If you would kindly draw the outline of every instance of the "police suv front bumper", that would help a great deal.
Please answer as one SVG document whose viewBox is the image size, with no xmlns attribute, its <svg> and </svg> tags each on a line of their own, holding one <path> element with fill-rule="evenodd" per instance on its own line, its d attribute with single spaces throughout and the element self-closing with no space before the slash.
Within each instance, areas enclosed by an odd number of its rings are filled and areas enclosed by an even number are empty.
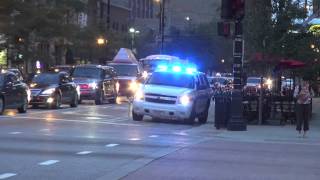
<svg viewBox="0 0 320 180">
<path fill-rule="evenodd" d="M 165 104 L 142 101 L 137 101 L 136 99 L 133 103 L 133 110 L 136 114 L 145 116 L 149 116 L 153 118 L 179 120 L 185 119 L 189 118 L 192 111 L 192 102 L 188 105 L 176 104 Z"/>
</svg>

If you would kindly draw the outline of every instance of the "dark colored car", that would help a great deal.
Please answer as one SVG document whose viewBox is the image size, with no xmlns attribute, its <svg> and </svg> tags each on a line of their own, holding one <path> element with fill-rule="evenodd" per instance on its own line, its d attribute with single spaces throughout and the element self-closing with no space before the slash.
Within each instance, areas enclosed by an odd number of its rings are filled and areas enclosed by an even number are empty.
<svg viewBox="0 0 320 180">
<path fill-rule="evenodd" d="M 59 108 L 63 104 L 70 104 L 71 107 L 78 107 L 78 99 L 77 86 L 72 80 L 66 72 L 60 72 L 58 73 L 42 73 L 35 76 L 32 81 L 30 85 L 31 95 L 31 99 L 30 104 L 36 107 L 36 106 L 41 105 L 45 105 L 50 108 Z"/>
<path fill-rule="evenodd" d="M 117 79 L 119 83 L 119 95 L 121 96 L 125 96 L 129 97 L 133 96 L 133 95 L 137 89 L 137 86 L 140 82 L 142 78 L 142 71 L 141 67 L 137 64 L 131 63 L 133 64 L 125 63 L 110 63 L 107 65 L 113 67 L 117 74 Z"/>
<path fill-rule="evenodd" d="M 51 66 L 50 71 L 55 72 L 64 72 L 71 73 L 73 68 L 75 67 L 71 65 L 56 65 L 52 67 Z"/>
<path fill-rule="evenodd" d="M 116 74 L 113 68 L 109 66 L 93 65 L 77 65 L 73 70 L 71 74 L 73 78 L 75 83 L 80 87 L 80 104 L 82 100 L 94 100 L 97 105 L 103 104 L 104 100 L 108 100 L 111 103 L 115 103 L 118 95 L 118 90 L 117 86 Z"/>
<path fill-rule="evenodd" d="M 14 73 L 10 72 L 6 72 L 4 73 L 0 73 L 0 115 L 2 114 L 5 109 L 18 109 L 19 113 L 24 113 L 27 111 L 28 105 L 28 88 L 26 84 L 19 80 L 17 76 Z"/>
</svg>

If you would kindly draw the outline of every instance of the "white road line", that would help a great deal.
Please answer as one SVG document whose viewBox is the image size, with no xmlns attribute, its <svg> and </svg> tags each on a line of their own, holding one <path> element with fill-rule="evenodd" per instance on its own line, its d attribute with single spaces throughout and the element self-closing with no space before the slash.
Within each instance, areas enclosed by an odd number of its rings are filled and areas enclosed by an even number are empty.
<svg viewBox="0 0 320 180">
<path fill-rule="evenodd" d="M 61 161 L 57 160 L 49 160 L 47 161 L 43 161 L 45 162 L 38 163 L 38 165 L 45 166 L 47 166 L 55 164 Z"/>
<path fill-rule="evenodd" d="M 103 118 L 95 117 L 86 117 L 86 119 L 93 120 L 99 120 Z"/>
<path fill-rule="evenodd" d="M 12 118 L 19 119 L 32 119 L 43 120 L 47 120 L 51 122 L 58 121 L 67 122 L 71 122 L 88 123 L 105 124 L 111 125 L 126 126 L 132 126 L 139 127 L 143 125 L 134 124 L 124 123 L 117 123 L 102 121 L 94 121 L 78 120 L 65 119 L 51 118 L 47 118 L 31 117 L 10 117 L 12 120 Z"/>
<path fill-rule="evenodd" d="M 140 141 L 142 139 L 138 138 L 131 138 L 128 140 L 133 141 Z"/>
<path fill-rule="evenodd" d="M 148 137 L 152 138 L 156 138 L 160 136 L 156 135 L 151 135 Z"/>
<path fill-rule="evenodd" d="M 18 174 L 12 173 L 3 173 L 5 174 L 0 174 L 0 179 L 6 179 L 17 175 Z"/>
<path fill-rule="evenodd" d="M 13 135 L 22 134 L 22 132 L 10 132 L 9 134 Z"/>
<path fill-rule="evenodd" d="M 93 152 L 91 151 L 82 151 L 75 154 L 80 155 L 84 155 L 91 154 Z"/>
<path fill-rule="evenodd" d="M 104 147 L 109 147 L 107 148 L 118 146 L 120 144 L 108 144 Z"/>
</svg>

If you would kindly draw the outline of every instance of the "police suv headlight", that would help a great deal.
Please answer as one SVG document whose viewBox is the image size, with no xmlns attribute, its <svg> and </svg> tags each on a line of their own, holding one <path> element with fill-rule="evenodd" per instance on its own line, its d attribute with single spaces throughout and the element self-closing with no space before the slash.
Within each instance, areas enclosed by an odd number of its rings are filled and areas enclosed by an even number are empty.
<svg viewBox="0 0 320 180">
<path fill-rule="evenodd" d="M 136 101 L 140 101 L 144 100 L 144 92 L 141 90 L 137 90 L 135 94 L 134 98 Z"/>
<path fill-rule="evenodd" d="M 45 95 L 50 95 L 54 93 L 55 92 L 55 88 L 50 88 L 45 90 L 40 94 Z"/>
<path fill-rule="evenodd" d="M 182 95 L 179 99 L 179 103 L 185 106 L 189 105 L 191 103 L 191 99 L 193 99 L 189 96 L 191 95 Z"/>
<path fill-rule="evenodd" d="M 98 84 L 95 82 L 93 82 L 89 84 L 89 87 L 93 89 L 98 89 Z"/>
</svg>

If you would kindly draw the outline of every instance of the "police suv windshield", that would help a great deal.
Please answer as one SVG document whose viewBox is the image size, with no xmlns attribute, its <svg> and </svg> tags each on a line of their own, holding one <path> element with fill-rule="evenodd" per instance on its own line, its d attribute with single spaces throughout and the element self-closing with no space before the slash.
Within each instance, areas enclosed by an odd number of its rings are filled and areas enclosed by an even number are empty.
<svg viewBox="0 0 320 180">
<path fill-rule="evenodd" d="M 146 84 L 153 85 L 158 85 L 169 86 L 185 88 L 193 89 L 195 86 L 194 79 L 192 75 L 185 74 L 181 73 L 182 74 L 178 73 L 160 72 L 154 72 L 148 80 Z"/>
</svg>

